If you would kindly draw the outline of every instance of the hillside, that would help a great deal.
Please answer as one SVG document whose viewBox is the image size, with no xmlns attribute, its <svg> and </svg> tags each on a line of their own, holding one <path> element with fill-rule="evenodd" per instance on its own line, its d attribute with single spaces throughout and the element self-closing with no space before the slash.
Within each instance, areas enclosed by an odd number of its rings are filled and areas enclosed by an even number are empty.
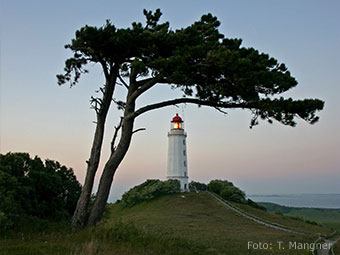
<svg viewBox="0 0 340 255">
<path fill-rule="evenodd" d="M 333 250 L 334 254 L 340 254 L 340 240 L 334 245 Z"/>
<path fill-rule="evenodd" d="M 208 194 L 184 193 L 164 196 L 147 202 L 143 202 L 130 208 L 125 208 L 120 204 L 109 205 L 105 214 L 105 218 L 97 227 L 73 232 L 67 229 L 55 231 L 26 234 L 24 233 L 14 234 L 9 238 L 0 240 L 0 254 L 7 254 L 11 255 L 22 254 L 47 254 L 51 255 L 56 254 L 138 254 L 228 254 L 232 255 L 259 254 L 308 254 L 305 250 L 293 249 L 279 249 L 278 241 L 287 247 L 289 242 L 310 243 L 316 240 L 315 236 L 302 235 L 290 233 L 269 228 L 241 216 L 226 207 Z M 296 225 L 297 230 L 305 232 L 328 234 L 330 230 L 326 228 L 304 223 L 282 216 L 256 209 L 243 205 L 242 209 L 257 213 L 264 219 L 272 220 L 272 215 L 277 216 L 276 220 L 285 224 L 289 227 Z M 272 249 L 265 250 L 248 248 L 248 242 L 259 243 L 272 243 Z"/>
<path fill-rule="evenodd" d="M 240 216 L 224 206 L 207 194 L 186 193 L 185 195 L 177 195 L 167 196 L 129 208 L 123 208 L 118 205 L 111 205 L 107 223 L 109 225 L 120 220 L 124 222 L 131 222 L 148 233 L 157 233 L 165 237 L 174 237 L 183 239 L 194 243 L 202 245 L 208 249 L 213 249 L 224 254 L 264 254 L 263 251 L 249 250 L 247 246 L 248 241 L 259 242 L 270 242 L 274 244 L 279 241 L 286 242 L 293 241 L 306 242 L 315 241 L 314 237 L 298 235 L 272 229 L 258 224 Z M 283 225 L 301 232 L 329 234 L 331 231 L 326 228 L 305 223 L 271 213 L 256 209 L 249 206 L 235 203 L 250 213 L 256 213 L 264 219 L 271 221 L 275 216 L 275 221 Z M 301 254 L 297 251 L 276 251 L 277 245 L 272 245 L 277 254 Z"/>
<path fill-rule="evenodd" d="M 300 217 L 306 220 L 321 223 L 336 230 L 340 233 L 340 209 L 335 209 L 313 208 L 302 208 L 283 206 L 272 203 L 258 203 L 265 207 L 272 212 L 281 212 L 283 215 L 296 217 Z"/>
</svg>

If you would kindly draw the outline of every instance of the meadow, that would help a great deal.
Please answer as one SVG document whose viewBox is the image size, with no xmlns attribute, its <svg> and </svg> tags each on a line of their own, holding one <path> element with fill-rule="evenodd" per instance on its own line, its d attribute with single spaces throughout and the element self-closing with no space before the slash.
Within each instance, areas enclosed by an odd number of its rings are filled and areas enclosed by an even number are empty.
<svg viewBox="0 0 340 255">
<path fill-rule="evenodd" d="M 271 203 L 258 203 L 267 208 L 270 212 L 281 213 L 286 216 L 299 217 L 307 221 L 313 221 L 322 224 L 331 228 L 339 232 L 340 234 L 340 209 L 335 209 L 313 208 L 303 208 L 291 207 L 283 206 Z"/>
<path fill-rule="evenodd" d="M 129 208 L 123 207 L 121 203 L 112 204 L 107 206 L 104 219 L 95 227 L 72 231 L 67 224 L 55 224 L 28 226 L 23 225 L 0 240 L 0 254 L 13 255 L 26 254 L 37 255 L 47 254 L 51 255 L 62 254 L 83 254 L 87 255 L 116 254 L 226 254 L 234 255 L 257 254 L 310 254 L 309 250 L 291 249 L 283 249 L 279 247 L 278 242 L 287 247 L 289 242 L 308 243 L 314 242 L 318 233 L 326 235 L 331 232 L 330 228 L 311 224 L 273 213 L 253 208 L 247 205 L 234 203 L 243 210 L 258 216 L 268 221 L 276 221 L 282 225 L 310 234 L 304 235 L 295 234 L 272 229 L 254 222 L 241 216 L 224 206 L 208 194 L 184 193 L 180 194 L 166 195 L 150 201 L 146 201 Z M 253 245 L 249 247 L 249 242 L 253 244 L 272 244 L 268 249 L 255 249 Z"/>
</svg>

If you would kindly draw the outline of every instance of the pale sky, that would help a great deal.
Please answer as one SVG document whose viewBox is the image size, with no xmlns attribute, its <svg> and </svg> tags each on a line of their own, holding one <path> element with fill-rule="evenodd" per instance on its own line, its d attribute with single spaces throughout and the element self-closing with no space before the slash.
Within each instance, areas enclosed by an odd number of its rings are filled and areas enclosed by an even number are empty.
<svg viewBox="0 0 340 255">
<path fill-rule="evenodd" d="M 340 193 L 340 120 L 339 116 L 340 103 L 338 98 L 340 94 L 340 34 L 339 1 L 288 0 L 284 1 L 245 0 L 231 1 L 136 1 L 85 1 L 1 0 L 0 27 L 0 153 L 15 152 L 28 152 L 32 156 L 53 159 L 73 168 L 79 180 L 83 182 L 94 130 L 94 113 L 89 107 L 89 99 L 103 82 L 103 76 L 98 66 L 92 66 L 88 75 L 84 76 L 76 87 L 58 86 L 55 75 L 62 72 L 65 60 L 71 53 L 63 48 L 74 36 L 75 31 L 86 24 L 102 26 L 108 18 L 118 27 L 129 27 L 133 21 L 145 21 L 141 10 L 161 8 L 163 14 L 162 21 L 169 21 L 173 29 L 187 26 L 199 19 L 201 15 L 210 12 L 221 21 L 220 31 L 228 37 L 243 39 L 243 46 L 252 47 L 269 54 L 287 65 L 299 85 L 285 95 L 297 98 L 319 98 L 325 101 L 325 108 L 320 114 L 320 122 L 312 126 L 300 121 L 295 129 L 276 123 L 271 125 L 264 122 L 249 130 L 250 115 L 247 111 L 233 110 L 226 116 L 212 109 L 193 106 L 170 107 L 145 114 L 137 119 L 135 128 L 146 127 L 147 131 L 135 133 L 129 152 L 117 172 L 111 191 L 111 201 L 120 196 L 122 192 L 149 178 L 164 179 L 166 174 L 167 134 L 171 118 L 178 112 L 184 118 L 187 134 L 189 179 L 208 183 L 212 179 L 227 179 L 249 194 L 336 193 Z M 113 105 L 109 113 L 101 163 L 97 177 L 107 159 L 114 125 L 118 123 L 120 114 Z M 138 102 L 138 106 L 164 99 L 174 98 L 181 94 L 164 86 L 160 86 L 149 92 Z M 120 88 L 118 97 L 125 91 Z"/>
</svg>

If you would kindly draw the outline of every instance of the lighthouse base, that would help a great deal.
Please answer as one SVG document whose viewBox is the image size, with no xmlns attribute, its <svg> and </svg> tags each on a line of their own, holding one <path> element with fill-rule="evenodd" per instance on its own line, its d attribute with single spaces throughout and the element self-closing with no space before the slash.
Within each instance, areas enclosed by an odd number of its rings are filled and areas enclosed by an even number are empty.
<svg viewBox="0 0 340 255">
<path fill-rule="evenodd" d="M 172 176 L 167 176 L 167 179 L 175 179 L 179 181 L 180 181 L 180 186 L 181 192 L 188 192 L 189 190 L 188 177 L 184 177 Z"/>
</svg>

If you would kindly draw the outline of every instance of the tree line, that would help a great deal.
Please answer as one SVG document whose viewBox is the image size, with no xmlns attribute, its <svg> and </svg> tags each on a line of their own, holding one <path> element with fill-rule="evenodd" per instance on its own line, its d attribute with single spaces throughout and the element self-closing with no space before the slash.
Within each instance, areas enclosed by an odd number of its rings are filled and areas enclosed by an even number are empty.
<svg viewBox="0 0 340 255">
<path fill-rule="evenodd" d="M 21 219 L 30 218 L 44 219 L 53 221 L 68 220 L 73 213 L 81 191 L 81 186 L 74 174 L 72 169 L 62 165 L 59 162 L 47 159 L 43 162 L 38 156 L 31 158 L 28 153 L 8 153 L 4 155 L 0 153 L 0 229 L 7 230 L 17 226 L 20 223 Z"/>
</svg>

